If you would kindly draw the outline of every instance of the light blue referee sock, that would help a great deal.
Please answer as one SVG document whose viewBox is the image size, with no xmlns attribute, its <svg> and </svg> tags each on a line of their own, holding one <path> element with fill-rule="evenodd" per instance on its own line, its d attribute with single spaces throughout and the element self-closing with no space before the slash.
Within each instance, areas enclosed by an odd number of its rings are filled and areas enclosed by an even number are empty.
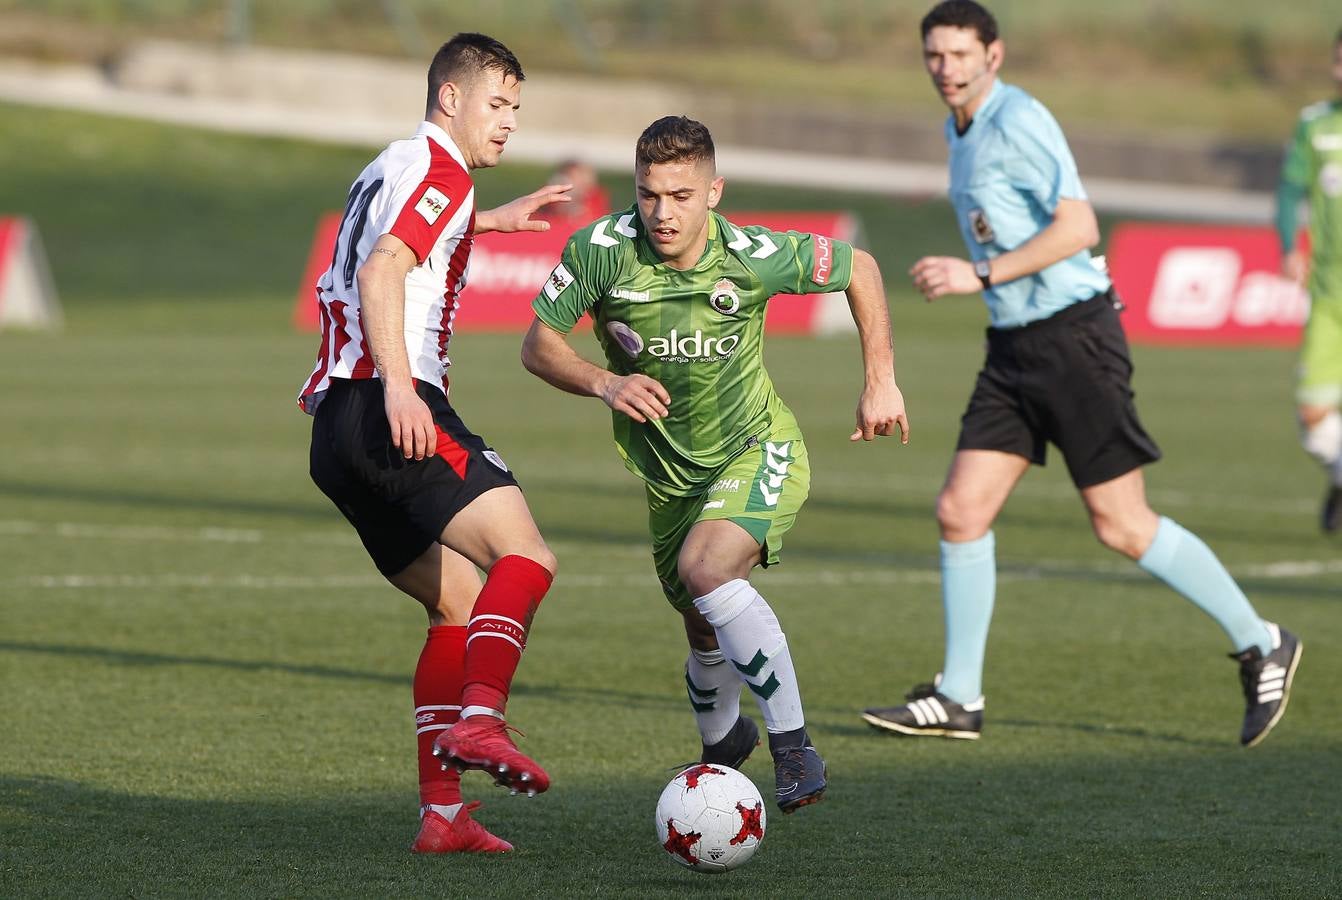
<svg viewBox="0 0 1342 900">
<path fill-rule="evenodd" d="M 1237 653 L 1256 645 L 1265 656 L 1272 651 L 1272 642 L 1268 630 L 1236 583 L 1207 545 L 1196 536 L 1168 518 L 1161 517 L 1155 538 L 1138 562 L 1141 567 L 1173 588 L 1207 613 L 1226 631 Z"/>
<path fill-rule="evenodd" d="M 984 655 L 995 596 L 995 539 L 991 531 L 977 540 L 965 542 L 941 542 L 941 569 L 946 638 L 946 650 L 939 692 L 957 703 L 969 703 L 980 697 Z"/>
</svg>

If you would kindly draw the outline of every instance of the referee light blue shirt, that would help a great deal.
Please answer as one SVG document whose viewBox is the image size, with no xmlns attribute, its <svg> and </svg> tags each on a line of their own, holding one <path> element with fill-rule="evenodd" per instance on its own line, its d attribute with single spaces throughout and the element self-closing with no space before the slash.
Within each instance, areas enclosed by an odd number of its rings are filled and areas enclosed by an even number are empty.
<svg viewBox="0 0 1342 900">
<path fill-rule="evenodd" d="M 1060 199 L 1087 199 L 1067 142 L 1056 120 L 1040 102 L 1020 89 L 997 80 L 963 136 L 957 133 L 953 114 L 947 119 L 946 135 L 949 146 L 950 196 L 962 234 L 972 260 L 989 259 L 1023 245 L 1051 223 Z M 983 294 L 994 328 L 1013 328 L 1040 320 L 1109 289 L 1109 277 L 1093 268 L 1089 251 L 1083 250 L 1036 273 L 994 286 Z"/>
</svg>

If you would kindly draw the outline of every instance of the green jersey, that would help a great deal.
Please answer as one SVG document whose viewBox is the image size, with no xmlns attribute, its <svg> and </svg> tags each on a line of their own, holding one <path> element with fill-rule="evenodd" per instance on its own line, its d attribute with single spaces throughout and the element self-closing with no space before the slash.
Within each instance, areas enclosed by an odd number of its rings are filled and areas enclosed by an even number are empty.
<svg viewBox="0 0 1342 900">
<path fill-rule="evenodd" d="M 1283 164 L 1281 179 L 1283 185 L 1305 194 L 1309 202 L 1311 255 L 1310 295 L 1316 298 L 1342 298 L 1342 99 L 1317 103 L 1303 110 Z M 1288 213 L 1294 220 L 1294 207 Z"/>
<path fill-rule="evenodd" d="M 739 227 L 710 211 L 707 246 L 696 267 L 680 271 L 663 263 L 647 240 L 635 207 L 598 220 L 573 236 L 533 308 L 540 321 L 567 334 L 585 313 L 591 315 L 610 370 L 621 375 L 640 373 L 659 381 L 672 397 L 667 418 L 639 424 L 620 412 L 613 415 L 615 441 L 628 469 L 670 495 L 685 496 L 704 490 L 718 471 L 734 457 L 767 438 L 775 424 L 795 428 L 795 419 L 779 398 L 762 362 L 762 339 L 766 304 L 773 295 L 838 292 L 847 289 L 852 271 L 852 246 L 824 236 L 795 232 L 778 233 L 759 226 Z"/>
</svg>

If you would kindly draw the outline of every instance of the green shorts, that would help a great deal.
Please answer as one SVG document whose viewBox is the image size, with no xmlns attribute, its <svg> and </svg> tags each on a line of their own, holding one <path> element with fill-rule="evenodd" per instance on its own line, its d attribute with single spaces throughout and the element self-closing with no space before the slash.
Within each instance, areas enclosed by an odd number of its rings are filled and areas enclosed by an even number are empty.
<svg viewBox="0 0 1342 900">
<path fill-rule="evenodd" d="M 746 530 L 761 546 L 760 562 L 767 567 L 778 562 L 784 536 L 791 527 L 810 490 L 809 458 L 799 431 L 775 432 L 770 439 L 739 455 L 720 470 L 699 495 L 672 497 L 650 484 L 646 486 L 655 569 L 667 599 L 679 612 L 692 608 L 693 600 L 678 576 L 678 555 L 691 528 L 700 521 L 728 519 Z"/>
<path fill-rule="evenodd" d="M 1312 300 L 1309 318 L 1305 327 L 1300 353 L 1296 400 L 1299 405 L 1320 406 L 1337 406 L 1342 404 L 1342 299 Z"/>
</svg>

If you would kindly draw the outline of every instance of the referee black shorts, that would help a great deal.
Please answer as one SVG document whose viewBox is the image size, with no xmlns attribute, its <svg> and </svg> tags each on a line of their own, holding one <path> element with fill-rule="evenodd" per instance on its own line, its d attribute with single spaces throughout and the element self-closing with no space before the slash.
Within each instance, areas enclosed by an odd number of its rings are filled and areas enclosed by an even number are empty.
<svg viewBox="0 0 1342 900">
<path fill-rule="evenodd" d="M 1047 444 L 1051 442 L 1060 449 L 1074 484 L 1080 489 L 1103 483 L 1160 458 L 1160 451 L 1138 420 L 1131 387 L 1132 365 L 1115 298 L 1110 291 L 1064 309 L 1046 319 L 1013 329 L 988 328 L 988 354 L 963 418 L 957 450 L 995 450 L 1022 456 L 1039 466 L 1045 465 Z"/>
<path fill-rule="evenodd" d="M 310 456 L 310 477 L 354 526 L 379 571 L 389 577 L 399 573 L 437 541 L 447 523 L 478 496 L 493 488 L 518 484 L 498 454 L 465 426 L 440 390 L 416 381 L 417 394 L 429 405 L 436 426 L 437 444 L 423 460 L 408 459 L 393 445 L 384 407 L 382 382 L 376 379 L 333 379 L 314 416 Z"/>
</svg>

